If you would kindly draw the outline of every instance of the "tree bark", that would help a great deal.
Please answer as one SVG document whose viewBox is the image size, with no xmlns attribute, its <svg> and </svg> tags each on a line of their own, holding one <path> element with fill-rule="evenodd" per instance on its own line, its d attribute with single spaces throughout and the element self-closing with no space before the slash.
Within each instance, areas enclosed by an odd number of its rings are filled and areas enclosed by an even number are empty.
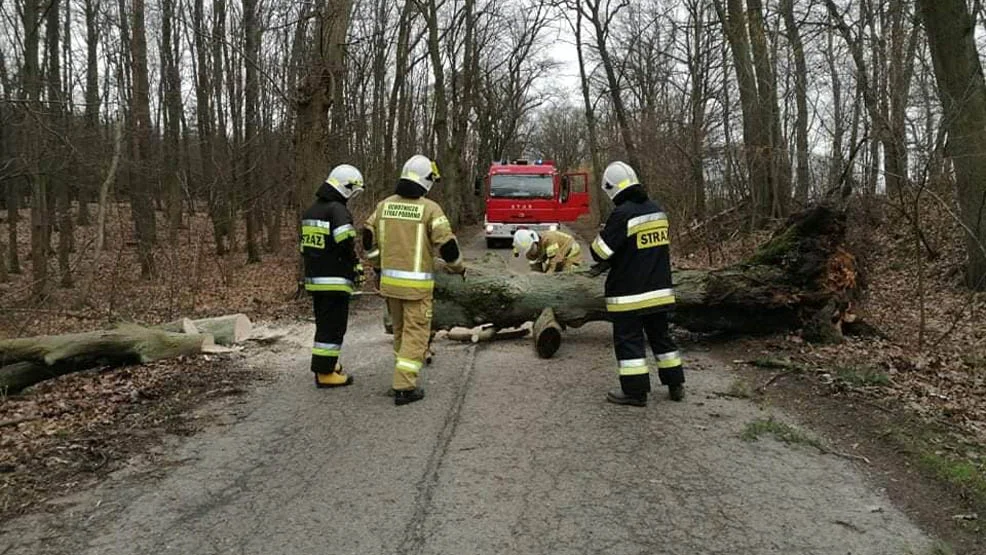
<svg viewBox="0 0 986 555">
<path fill-rule="evenodd" d="M 255 166 L 258 159 L 260 150 L 257 142 L 259 91 L 258 74 L 260 31 L 257 24 L 257 0 L 243 0 L 243 26 L 245 50 L 244 54 L 245 76 L 245 132 L 244 136 L 245 168 L 243 179 L 245 187 L 246 248 L 248 264 L 261 262 L 260 244 L 258 239 L 260 224 L 259 210 L 260 204 L 257 184 L 258 178 Z"/>
<path fill-rule="evenodd" d="M 146 34 L 144 20 L 144 0 L 133 0 L 131 33 L 132 79 L 132 104 L 131 111 L 134 129 L 133 138 L 133 162 L 138 170 L 149 171 L 151 122 L 150 118 Z M 147 174 L 141 175 L 130 183 L 130 200 L 133 220 L 138 246 L 138 253 L 142 278 L 151 279 L 156 273 L 153 250 L 156 234 L 155 211 Z"/>
<path fill-rule="evenodd" d="M 781 4 L 788 40 L 791 46 L 795 64 L 795 95 L 797 112 L 795 125 L 796 131 L 796 139 L 795 146 L 797 162 L 797 182 L 795 198 L 801 206 L 806 206 L 808 199 L 808 194 L 810 186 L 808 140 L 807 74 L 807 66 L 801 33 L 795 17 L 793 0 L 782 0 Z M 833 102 L 838 102 L 838 84 L 836 80 L 833 84 Z M 838 116 L 840 107 L 836 106 L 836 116 Z"/>
<path fill-rule="evenodd" d="M 965 280 L 969 287 L 980 290 L 986 289 L 986 191 L 986 82 L 976 44 L 974 23 L 964 0 L 919 0 L 918 4 L 928 37 L 940 97 L 944 110 L 944 124 L 949 131 L 948 154 L 954 163 L 956 184 L 963 223 L 966 229 L 966 242 L 969 259 Z"/>
<path fill-rule="evenodd" d="M 168 230 L 168 240 L 173 245 L 177 242 L 181 221 L 181 209 L 183 201 L 179 168 L 180 148 L 179 138 L 182 107 L 181 102 L 181 84 L 175 48 L 177 33 L 174 29 L 175 15 L 175 0 L 161 0 L 162 13 L 162 38 L 161 42 L 162 78 L 164 113 L 164 128 L 163 177 L 166 199 Z"/>
</svg>

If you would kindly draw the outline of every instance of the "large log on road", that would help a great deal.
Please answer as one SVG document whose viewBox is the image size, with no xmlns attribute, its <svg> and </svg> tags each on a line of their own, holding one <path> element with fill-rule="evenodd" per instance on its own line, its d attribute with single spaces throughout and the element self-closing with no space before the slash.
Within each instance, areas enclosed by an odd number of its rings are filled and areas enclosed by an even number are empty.
<svg viewBox="0 0 986 555">
<path fill-rule="evenodd" d="M 840 339 L 842 321 L 851 319 L 851 308 L 857 292 L 857 261 L 846 246 L 846 215 L 832 207 L 821 206 L 794 216 L 747 260 L 739 264 L 713 271 L 675 271 L 673 277 L 676 300 L 672 321 L 683 328 L 698 332 L 728 332 L 756 334 L 801 330 L 806 339 L 814 341 L 836 341 Z M 545 309 L 552 308 L 556 322 L 564 326 L 578 327 L 587 322 L 607 319 L 603 289 L 604 276 L 590 277 L 585 271 L 572 273 L 509 275 L 488 269 L 484 263 L 472 263 L 466 280 L 458 276 L 441 274 L 436 279 L 435 304 L 433 325 L 437 330 L 491 324 L 498 328 L 515 327 L 536 319 Z"/>
</svg>

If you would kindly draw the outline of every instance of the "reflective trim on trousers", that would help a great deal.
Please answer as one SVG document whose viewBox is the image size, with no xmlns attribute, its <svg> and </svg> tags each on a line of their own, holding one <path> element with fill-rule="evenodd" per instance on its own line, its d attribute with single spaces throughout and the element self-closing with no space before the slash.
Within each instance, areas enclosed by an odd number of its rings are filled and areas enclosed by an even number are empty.
<svg viewBox="0 0 986 555">
<path fill-rule="evenodd" d="M 316 342 L 313 343 L 312 354 L 313 356 L 338 357 L 341 351 L 341 345 L 339 344 Z"/>
<path fill-rule="evenodd" d="M 619 368 L 619 374 L 622 376 L 628 376 L 648 374 L 648 368 L 645 359 L 627 359 L 627 360 L 618 360 Z"/>
<path fill-rule="evenodd" d="M 574 243 L 566 256 L 566 258 L 570 259 L 578 257 L 581 253 L 581 248 L 578 243 Z"/>
<path fill-rule="evenodd" d="M 611 297 L 606 297 L 607 312 L 622 312 L 667 305 L 675 303 L 675 298 L 672 289 L 662 289 L 639 294 Z"/>
<path fill-rule="evenodd" d="M 668 219 L 665 213 L 661 212 L 657 212 L 631 218 L 627 223 L 627 237 L 632 236 L 637 233 L 646 230 L 667 227 L 667 223 Z"/>
<path fill-rule="evenodd" d="M 591 245 L 592 250 L 603 260 L 606 260 L 613 256 L 614 252 L 604 241 L 601 236 L 597 236 Z"/>
<path fill-rule="evenodd" d="M 666 353 L 658 354 L 657 357 L 658 362 L 657 364 L 658 368 L 666 369 L 667 368 L 672 368 L 683 365 L 682 364 L 679 350 Z"/>
<path fill-rule="evenodd" d="M 333 237 L 336 243 L 340 243 L 349 238 L 355 237 L 356 233 L 355 228 L 350 224 L 346 224 L 336 228 L 332 231 Z"/>
<path fill-rule="evenodd" d="M 306 277 L 304 280 L 306 290 L 311 291 L 335 291 L 352 293 L 354 284 L 348 279 L 336 277 Z"/>
<path fill-rule="evenodd" d="M 396 363 L 395 368 L 400 371 L 418 374 L 423 365 L 421 362 L 416 361 L 408 359 L 398 357 Z"/>
</svg>

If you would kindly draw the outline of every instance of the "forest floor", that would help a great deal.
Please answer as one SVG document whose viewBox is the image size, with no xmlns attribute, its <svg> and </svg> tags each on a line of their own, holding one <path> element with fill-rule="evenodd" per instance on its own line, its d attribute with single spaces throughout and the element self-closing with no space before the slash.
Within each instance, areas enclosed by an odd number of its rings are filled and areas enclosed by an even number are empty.
<svg viewBox="0 0 986 555">
<path fill-rule="evenodd" d="M 853 339 L 834 347 L 807 346 L 795 336 L 752 339 L 683 337 L 689 365 L 689 399 L 681 406 L 658 400 L 656 408 L 635 415 L 598 402 L 612 377 L 607 329 L 602 324 L 572 333 L 559 357 L 531 372 L 527 342 L 471 347 L 442 342 L 430 389 L 410 430 L 384 396 L 390 370 L 375 351 L 386 353 L 378 302 L 367 298 L 356 304 L 352 332 L 361 354 L 353 369 L 366 388 L 323 405 L 307 380 L 308 303 L 292 300 L 296 285 L 293 229 L 284 230 L 282 253 L 247 267 L 240 252 L 217 258 L 205 217 L 196 217 L 180 235 L 181 248 L 159 253 L 163 276 L 151 284 L 139 280 L 130 229 L 118 220 L 98 270 L 72 290 L 57 290 L 43 302 L 25 302 L 29 274 L 25 223 L 20 231 L 25 273 L 0 286 L 0 338 L 92 329 L 123 321 L 158 322 L 179 317 L 241 312 L 286 334 L 286 344 L 252 347 L 224 358 L 203 358 L 68 376 L 0 400 L 0 521 L 26 514 L 0 529 L 0 553 L 55 552 L 155 552 L 156 545 L 201 552 L 223 552 L 235 536 L 243 553 L 272 547 L 251 531 L 266 508 L 285 507 L 280 544 L 302 552 L 334 533 L 343 546 L 374 552 L 491 552 L 509 548 L 515 552 L 568 552 L 581 545 L 646 549 L 657 517 L 662 552 L 799 552 L 908 553 L 942 552 L 912 522 L 961 553 L 980 553 L 986 516 L 983 438 L 983 297 L 964 293 L 953 270 L 962 253 L 943 230 L 927 232 L 940 257 L 926 268 L 925 345 L 916 345 L 913 247 L 901 223 L 885 217 L 867 239 L 869 294 L 861 314 L 886 334 L 880 339 Z M 736 236 L 707 247 L 694 238 L 676 253 L 676 267 L 710 266 L 742 258 L 763 236 Z M 329 454 L 340 467 L 314 477 L 311 462 Z M 331 501 L 296 489 L 309 481 L 316 491 L 340 491 Z M 181 539 L 167 529 L 178 522 L 200 531 Z M 637 499 L 632 507 L 615 507 L 604 500 L 613 495 Z M 478 233 L 468 245 L 472 255 L 482 250 Z M 596 508 L 576 508 L 590 496 Z M 316 522 L 326 533 L 313 533 L 308 523 Z M 596 538 L 580 535 L 595 526 Z M 514 545 L 499 545 L 513 533 Z M 85 229 L 76 244 L 87 245 Z M 214 484 L 198 491 L 191 484 Z"/>
</svg>

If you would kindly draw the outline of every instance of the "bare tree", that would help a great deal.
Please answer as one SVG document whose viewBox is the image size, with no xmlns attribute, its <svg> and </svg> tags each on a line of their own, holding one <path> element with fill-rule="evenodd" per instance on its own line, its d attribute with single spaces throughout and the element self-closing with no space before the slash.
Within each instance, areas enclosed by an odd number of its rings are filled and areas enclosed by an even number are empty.
<svg viewBox="0 0 986 555">
<path fill-rule="evenodd" d="M 149 100 L 149 82 L 147 60 L 147 48 L 144 11 L 144 0 L 134 0 L 131 9 L 131 59 L 132 89 L 131 108 L 133 147 L 133 164 L 139 169 L 147 169 L 151 162 L 150 141 L 151 126 Z M 130 185 L 130 201 L 138 247 L 138 254 L 142 278 L 149 279 L 156 275 L 153 249 L 156 238 L 156 226 L 154 206 L 146 176 L 138 176 Z"/>
<path fill-rule="evenodd" d="M 964 0 L 919 0 L 918 4 L 927 34 L 945 118 L 944 123 L 949 132 L 948 153 L 954 165 L 959 204 L 961 208 L 969 260 L 966 275 L 966 285 L 979 290 L 986 289 L 986 188 L 986 83 L 975 39 L 975 25 Z"/>
</svg>

